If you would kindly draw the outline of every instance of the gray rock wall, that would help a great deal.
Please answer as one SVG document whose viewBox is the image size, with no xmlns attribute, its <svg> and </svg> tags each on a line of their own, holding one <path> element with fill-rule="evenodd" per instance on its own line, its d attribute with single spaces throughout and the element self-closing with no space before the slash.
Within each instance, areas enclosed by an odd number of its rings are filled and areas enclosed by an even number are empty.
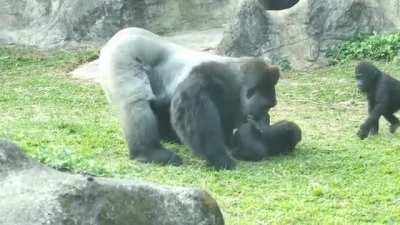
<svg viewBox="0 0 400 225">
<path fill-rule="evenodd" d="M 334 46 L 341 42 L 358 36 L 376 33 L 380 34 L 400 31 L 400 0 L 301 0 L 291 8 L 279 11 L 265 11 L 260 3 L 256 0 L 243 0 L 234 19 L 218 47 L 218 53 L 234 56 L 259 56 L 268 58 L 274 63 L 286 63 L 296 69 L 303 69 L 320 66 L 326 64 L 325 52 L 330 46 Z"/>
<path fill-rule="evenodd" d="M 85 41 L 100 43 L 109 38 L 117 31 L 125 27 L 136 26 L 145 28 L 160 34 L 188 30 L 198 30 L 209 28 L 220 27 L 228 21 L 238 0 L 118 0 L 3 0 L 0 6 L 0 43 L 13 43 L 31 45 L 42 47 L 55 47 Z"/>
</svg>

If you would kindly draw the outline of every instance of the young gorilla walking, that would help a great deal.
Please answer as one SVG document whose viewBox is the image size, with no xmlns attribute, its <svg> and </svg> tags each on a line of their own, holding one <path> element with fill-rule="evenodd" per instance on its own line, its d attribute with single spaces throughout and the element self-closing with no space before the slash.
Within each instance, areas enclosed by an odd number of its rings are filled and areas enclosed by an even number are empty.
<svg viewBox="0 0 400 225">
<path fill-rule="evenodd" d="M 240 58 L 226 57 L 190 50 L 172 43 L 146 30 L 138 28 L 127 28 L 120 31 L 112 37 L 101 51 L 100 57 L 101 83 L 109 101 L 118 107 L 121 113 L 121 121 L 131 157 L 144 162 L 154 162 L 164 164 L 180 165 L 182 161 L 178 155 L 168 150 L 160 143 L 160 139 L 176 139 L 176 133 L 180 140 L 196 153 L 206 158 L 209 164 L 218 169 L 231 169 L 235 167 L 235 162 L 227 153 L 227 144 L 232 135 L 233 129 L 246 121 L 248 114 L 256 118 L 262 118 L 268 110 L 276 104 L 275 91 L 274 87 L 279 77 L 279 70 L 275 67 L 268 66 L 263 60 L 255 58 Z"/>
<path fill-rule="evenodd" d="M 357 134 L 361 139 L 365 139 L 369 134 L 374 135 L 378 133 L 379 127 L 379 120 L 382 115 L 390 124 L 390 132 L 394 133 L 400 125 L 400 120 L 393 114 L 400 109 L 400 82 L 389 75 L 386 74 L 370 63 L 366 62 L 362 62 L 357 65 L 355 72 L 357 85 L 361 92 L 366 93 L 368 104 L 368 108 L 369 116 L 361 126 Z"/>
</svg>

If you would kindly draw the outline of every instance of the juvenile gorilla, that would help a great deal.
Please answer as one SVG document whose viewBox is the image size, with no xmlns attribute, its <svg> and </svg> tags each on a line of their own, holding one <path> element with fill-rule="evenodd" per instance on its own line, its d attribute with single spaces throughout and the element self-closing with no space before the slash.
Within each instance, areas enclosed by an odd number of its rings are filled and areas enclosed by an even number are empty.
<svg viewBox="0 0 400 225">
<path fill-rule="evenodd" d="M 390 132 L 393 134 L 400 125 L 399 119 L 393 114 L 400 109 L 400 81 L 397 80 L 381 71 L 376 67 L 370 63 L 366 62 L 360 62 L 355 71 L 358 88 L 364 93 L 366 93 L 368 101 L 368 108 L 369 116 L 361 126 L 357 134 L 362 139 L 366 138 L 369 134 L 374 135 L 378 133 L 379 127 L 379 118 L 383 115 L 390 124 Z"/>
<path fill-rule="evenodd" d="M 250 120 L 238 128 L 233 137 L 234 147 L 232 152 L 234 157 L 238 159 L 252 161 L 257 161 L 279 154 L 287 154 L 293 151 L 296 145 L 301 141 L 302 136 L 300 127 L 293 122 L 285 121 L 281 121 L 270 126 L 266 126 L 260 127 L 255 121 Z"/>
<path fill-rule="evenodd" d="M 276 104 L 275 85 L 279 78 L 279 70 L 275 67 L 270 67 L 262 60 L 254 58 L 235 58 L 219 56 L 206 53 L 193 51 L 169 42 L 150 32 L 139 28 L 127 28 L 117 33 L 103 48 L 100 55 L 100 67 L 102 74 L 102 86 L 110 102 L 114 104 L 120 109 L 122 124 L 130 153 L 130 157 L 145 162 L 152 162 L 178 165 L 182 163 L 181 158 L 161 145 L 160 139 L 178 139 L 193 151 L 206 159 L 210 165 L 218 169 L 231 169 L 235 167 L 235 162 L 227 153 L 227 144 L 232 137 L 232 130 L 244 122 L 249 114 L 256 119 L 262 118 L 266 111 Z"/>
</svg>

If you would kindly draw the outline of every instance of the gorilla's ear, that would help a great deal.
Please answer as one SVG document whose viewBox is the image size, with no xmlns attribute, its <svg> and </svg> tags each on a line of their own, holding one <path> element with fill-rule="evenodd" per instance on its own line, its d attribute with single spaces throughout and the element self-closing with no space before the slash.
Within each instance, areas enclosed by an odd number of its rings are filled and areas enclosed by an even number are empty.
<svg viewBox="0 0 400 225">
<path fill-rule="evenodd" d="M 280 77 L 280 71 L 279 67 L 275 66 L 268 66 L 267 64 L 266 72 L 270 79 L 271 83 L 273 83 L 275 85 L 278 81 Z"/>
</svg>

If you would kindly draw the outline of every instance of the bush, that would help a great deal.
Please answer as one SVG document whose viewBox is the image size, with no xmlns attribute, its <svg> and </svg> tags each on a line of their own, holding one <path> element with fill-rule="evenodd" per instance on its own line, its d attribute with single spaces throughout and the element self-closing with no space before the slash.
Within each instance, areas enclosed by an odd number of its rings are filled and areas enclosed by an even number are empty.
<svg viewBox="0 0 400 225">
<path fill-rule="evenodd" d="M 392 33 L 394 34 L 382 35 L 373 35 L 368 37 L 362 38 L 358 38 L 353 40 L 347 41 L 338 46 L 328 49 L 326 56 L 334 61 L 331 63 L 342 63 L 347 62 L 351 60 L 361 60 L 365 59 L 385 61 L 391 61 L 400 55 L 400 33 Z"/>
</svg>

